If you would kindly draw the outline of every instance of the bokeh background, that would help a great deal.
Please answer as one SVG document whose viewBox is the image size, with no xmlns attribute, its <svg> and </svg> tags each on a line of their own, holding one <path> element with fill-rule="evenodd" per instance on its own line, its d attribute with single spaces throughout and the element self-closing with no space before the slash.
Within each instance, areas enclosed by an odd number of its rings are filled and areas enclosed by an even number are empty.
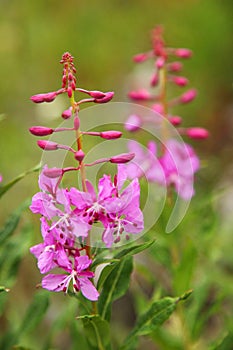
<svg viewBox="0 0 233 350">
<path fill-rule="evenodd" d="M 0 0 L 0 172 L 5 183 L 27 169 L 36 165 L 40 161 L 41 152 L 37 149 L 35 139 L 29 134 L 28 129 L 31 125 L 58 125 L 61 110 L 57 104 L 55 109 L 38 109 L 30 100 L 31 95 L 42 92 L 52 91 L 60 87 L 61 68 L 59 61 L 63 52 L 69 51 L 75 56 L 79 86 L 89 89 L 108 91 L 115 91 L 114 101 L 127 101 L 127 88 L 136 68 L 131 57 L 150 48 L 150 31 L 156 24 L 164 25 L 166 42 L 172 47 L 187 47 L 193 50 L 194 54 L 191 60 L 185 62 L 185 73 L 189 78 L 192 85 L 200 92 L 196 100 L 182 109 L 187 125 L 198 125 L 210 129 L 210 138 L 202 142 L 196 142 L 196 149 L 202 160 L 203 168 L 197 177 L 197 190 L 199 197 L 207 199 L 214 193 L 216 199 L 213 205 L 213 217 L 219 215 L 218 238 L 216 242 L 221 250 L 229 247 L 232 218 L 232 202 L 233 186 L 232 182 L 233 136 L 232 66 L 233 48 L 232 36 L 233 32 L 232 19 L 233 6 L 230 0 L 221 1 L 217 0 L 133 0 L 64 1 L 56 0 Z M 17 314 L 23 311 L 34 293 L 34 286 L 40 277 L 37 273 L 35 260 L 27 255 L 22 262 L 16 284 L 19 292 L 13 291 L 9 299 L 10 315 L 17 320 Z M 4 222 L 8 214 L 27 198 L 32 196 L 37 190 L 37 174 L 30 174 L 2 197 L 0 204 L 0 223 Z M 215 258 L 226 254 L 227 267 L 232 271 L 230 265 L 230 249 L 224 253 L 215 247 Z M 205 220 L 208 211 L 198 211 L 200 221 Z M 7 328 L 10 317 L 4 316 L 2 330 Z M 12 310 L 16 304 L 18 308 L 12 314 Z M 219 230 L 226 233 L 220 236 Z M 38 219 L 34 218 L 36 228 Z"/>
</svg>

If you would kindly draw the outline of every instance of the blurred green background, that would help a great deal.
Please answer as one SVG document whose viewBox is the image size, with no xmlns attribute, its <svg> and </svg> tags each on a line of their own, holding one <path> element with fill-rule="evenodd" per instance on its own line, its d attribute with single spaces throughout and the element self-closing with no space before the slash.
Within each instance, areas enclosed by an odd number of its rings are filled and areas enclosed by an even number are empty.
<svg viewBox="0 0 233 350">
<path fill-rule="evenodd" d="M 232 161 L 233 157 L 232 146 L 233 135 L 232 66 L 233 49 L 232 36 L 233 31 L 232 20 L 233 5 L 231 0 L 182 0 L 128 0 L 69 1 L 51 0 L 0 0 L 0 117 L 0 170 L 4 184 L 23 171 L 36 165 L 40 161 L 41 152 L 36 146 L 36 140 L 29 134 L 28 129 L 31 125 L 56 125 L 60 122 L 59 117 L 62 110 L 47 110 L 43 118 L 35 106 L 30 100 L 31 95 L 42 92 L 52 91 L 60 87 L 61 68 L 59 61 L 63 52 L 69 51 L 73 54 L 78 71 L 78 86 L 89 89 L 108 91 L 115 91 L 114 101 L 127 101 L 126 95 L 130 77 L 136 67 L 131 58 L 135 54 L 150 49 L 150 31 L 156 24 L 164 25 L 166 42 L 172 47 L 186 47 L 192 49 L 194 54 L 191 60 L 185 62 L 185 73 L 194 87 L 199 91 L 198 98 L 188 106 L 183 107 L 181 112 L 187 125 L 203 126 L 209 129 L 211 134 L 210 138 L 203 142 L 196 142 L 195 146 L 203 162 L 203 169 L 198 176 L 197 191 L 202 198 L 222 188 L 226 190 L 215 204 L 216 213 L 220 214 L 220 227 L 228 230 L 232 221 L 231 215 L 232 201 Z M 1 200 L 0 223 L 4 222 L 7 215 L 25 199 L 32 196 L 37 189 L 37 175 L 33 174 L 28 176 L 8 192 Z M 39 274 L 29 282 L 22 271 L 20 283 L 21 295 L 15 299 L 23 303 L 26 295 L 31 296 L 34 291 L 31 283 L 36 284 L 40 278 Z M 36 270 L 35 259 L 27 257 L 23 267 L 30 262 Z M 220 247 L 225 249 L 229 242 L 229 234 L 225 243 L 220 239 Z M 199 217 L 204 213 L 197 210 Z M 217 251 L 217 256 L 223 252 Z M 193 201 L 197 206 L 197 199 Z"/>
</svg>

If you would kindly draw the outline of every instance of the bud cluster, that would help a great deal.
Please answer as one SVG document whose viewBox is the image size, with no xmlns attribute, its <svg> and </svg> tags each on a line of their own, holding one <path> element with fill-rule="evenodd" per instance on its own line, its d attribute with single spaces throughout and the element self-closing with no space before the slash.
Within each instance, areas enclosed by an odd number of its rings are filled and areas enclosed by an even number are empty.
<svg viewBox="0 0 233 350">
<path fill-rule="evenodd" d="M 53 141 L 41 139 L 37 141 L 38 146 L 45 151 L 58 151 L 62 149 L 73 154 L 75 166 L 60 168 L 49 168 L 45 165 L 39 177 L 39 186 L 41 191 L 33 196 L 30 208 L 32 212 L 41 215 L 41 229 L 43 242 L 31 248 L 31 252 L 38 260 L 38 266 L 42 274 L 47 274 L 42 280 L 42 287 L 54 291 L 67 291 L 71 282 L 73 286 L 73 292 L 81 291 L 84 296 L 90 300 L 94 301 L 98 299 L 99 294 L 91 280 L 94 276 L 91 266 L 93 256 L 91 250 L 91 230 L 96 223 L 103 226 L 102 235 L 99 239 L 109 248 L 115 243 L 119 242 L 124 232 L 126 240 L 130 238 L 129 233 L 137 234 L 143 230 L 143 216 L 139 206 L 140 191 L 138 179 L 134 179 L 127 187 L 123 188 L 126 177 L 124 164 L 130 162 L 134 157 L 134 153 L 130 152 L 96 160 L 92 163 L 86 163 L 82 142 L 82 135 L 99 137 L 105 140 L 113 140 L 122 137 L 122 132 L 113 130 L 98 132 L 82 131 L 80 127 L 79 110 L 80 104 L 88 102 L 99 103 L 107 103 L 113 98 L 113 92 L 90 91 L 76 87 L 75 69 L 72 56 L 66 52 L 60 61 L 63 65 L 62 88 L 57 91 L 32 96 L 31 100 L 36 103 L 51 102 L 60 94 L 65 93 L 69 96 L 71 106 L 64 111 L 61 116 L 64 120 L 73 117 L 73 127 L 52 128 L 41 126 L 32 126 L 29 130 L 35 136 L 44 137 L 59 132 L 74 132 L 77 145 L 76 149 Z M 91 183 L 86 179 L 85 168 L 106 162 L 117 164 L 118 172 L 112 181 L 110 175 L 104 175 L 99 181 L 97 194 Z M 61 183 L 63 176 L 70 171 L 79 171 L 82 182 L 82 190 L 75 187 L 63 189 Z M 91 97 L 75 101 L 74 92 L 83 93 Z M 55 268 L 63 270 L 62 274 L 47 273 Z"/>
<path fill-rule="evenodd" d="M 184 105 L 194 100 L 197 95 L 197 90 L 193 88 L 187 90 L 175 98 L 168 100 L 167 95 L 169 84 L 174 84 L 181 88 L 186 87 L 189 83 L 188 78 L 177 74 L 182 70 L 183 64 L 178 60 L 173 61 L 174 57 L 180 59 L 189 59 L 192 55 L 192 51 L 185 48 L 179 48 L 177 49 L 166 46 L 163 36 L 163 27 L 157 26 L 152 32 L 152 49 L 148 52 L 135 55 L 133 59 L 135 63 L 142 63 L 149 59 L 154 59 L 154 69 L 150 81 L 150 85 L 149 89 L 141 88 L 138 90 L 129 92 L 128 96 L 132 101 L 136 101 L 144 106 L 149 107 L 171 123 L 176 128 L 180 135 L 193 139 L 199 140 L 207 138 L 209 134 L 207 130 L 201 127 L 181 128 L 182 118 L 172 114 L 172 108 L 178 104 Z M 162 150 L 162 154 L 158 155 L 153 151 L 152 153 L 153 157 L 150 156 L 151 151 L 149 145 L 145 154 L 142 158 L 143 150 L 139 150 L 135 143 L 129 143 L 129 150 L 136 153 L 135 161 L 139 164 L 143 162 L 147 164 L 147 168 L 143 170 L 144 174 L 151 180 L 167 186 L 173 185 L 180 196 L 186 200 L 190 199 L 194 192 L 192 186 L 192 180 L 193 174 L 199 169 L 199 161 L 192 147 L 184 143 L 180 143 L 174 140 L 169 140 L 168 130 L 166 133 L 165 144 Z M 129 116 L 125 124 L 126 131 L 134 132 L 140 129 L 146 123 L 154 121 L 136 114 Z M 132 178 L 132 165 L 127 166 L 129 178 Z M 158 160 L 162 170 L 162 177 L 158 173 Z M 189 162 L 189 171 L 181 171 Z M 156 166 L 151 160 L 156 157 Z M 155 170 L 152 176 L 152 169 Z M 192 157 L 189 156 L 191 151 Z M 155 92 L 152 91 L 155 87 Z"/>
</svg>

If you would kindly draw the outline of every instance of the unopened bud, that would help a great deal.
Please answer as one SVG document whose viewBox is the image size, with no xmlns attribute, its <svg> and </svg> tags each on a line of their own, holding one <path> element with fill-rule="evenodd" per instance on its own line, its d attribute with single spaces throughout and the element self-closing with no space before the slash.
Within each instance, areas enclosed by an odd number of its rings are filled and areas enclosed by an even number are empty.
<svg viewBox="0 0 233 350">
<path fill-rule="evenodd" d="M 60 177 L 63 173 L 63 170 L 60 168 L 49 168 L 51 169 L 47 169 L 43 170 L 43 174 L 47 177 L 52 178 L 56 178 Z"/>
<path fill-rule="evenodd" d="M 137 63 L 140 63 L 146 61 L 148 57 L 148 54 L 146 53 L 140 53 L 138 54 L 133 57 L 133 61 Z"/>
<path fill-rule="evenodd" d="M 84 159 L 85 155 L 85 153 L 81 150 L 80 150 L 76 152 L 75 155 L 75 159 L 80 162 Z"/>
<path fill-rule="evenodd" d="M 165 62 L 165 61 L 164 57 L 160 57 L 156 60 L 155 64 L 158 69 L 160 69 L 164 66 Z"/>
<path fill-rule="evenodd" d="M 175 76 L 171 78 L 173 79 L 172 80 L 176 85 L 181 86 L 186 86 L 188 83 L 189 82 L 187 78 L 185 77 L 179 76 Z"/>
<path fill-rule="evenodd" d="M 141 100 L 141 101 L 145 100 L 149 100 L 151 97 L 150 93 L 146 90 L 145 89 L 141 89 L 137 91 L 133 91 L 129 92 L 128 97 L 134 100 Z"/>
<path fill-rule="evenodd" d="M 110 158 L 110 162 L 113 163 L 119 164 L 126 163 L 132 160 L 135 156 L 135 154 L 133 153 L 122 153 L 124 154 L 120 154 L 116 156 L 114 156 Z"/>
<path fill-rule="evenodd" d="M 113 97 L 114 96 L 114 92 L 106 92 L 105 95 L 105 97 L 99 98 L 95 98 L 94 102 L 97 103 L 106 103 L 110 101 Z"/>
<path fill-rule="evenodd" d="M 88 94 L 92 97 L 96 99 L 101 99 L 105 97 L 106 95 L 106 93 L 99 91 L 88 91 Z"/>
<path fill-rule="evenodd" d="M 125 123 L 124 126 L 126 130 L 132 132 L 136 131 L 140 128 L 142 124 L 142 120 L 141 119 L 138 115 L 134 114 L 132 116 L 131 114 Z"/>
<path fill-rule="evenodd" d="M 188 49 L 184 48 L 180 48 L 175 50 L 175 54 L 177 57 L 184 58 L 190 58 L 192 55 L 192 51 Z"/>
<path fill-rule="evenodd" d="M 80 125 L 80 121 L 79 117 L 76 116 L 74 119 L 74 129 L 77 130 L 79 129 Z"/>
<path fill-rule="evenodd" d="M 151 86 L 153 86 L 153 87 L 157 85 L 158 85 L 159 81 L 159 77 L 158 74 L 154 74 L 150 82 Z"/>
<path fill-rule="evenodd" d="M 208 130 L 204 129 L 205 128 L 193 127 L 195 128 L 190 128 L 186 130 L 186 135 L 191 138 L 194 139 L 204 139 L 208 138 L 209 134 Z"/>
<path fill-rule="evenodd" d="M 67 89 L 67 93 L 69 98 L 71 98 L 73 93 L 73 91 L 71 87 L 69 86 Z"/>
<path fill-rule="evenodd" d="M 179 126 L 182 122 L 182 118 L 179 116 L 171 116 L 173 117 L 169 117 L 169 120 L 173 126 Z"/>
<path fill-rule="evenodd" d="M 179 101 L 180 99 L 180 102 L 184 104 L 187 103 L 191 102 L 196 96 L 197 94 L 197 90 L 195 89 L 191 89 L 187 91 L 182 95 L 181 94 Z"/>
<path fill-rule="evenodd" d="M 152 110 L 158 113 L 163 115 L 164 113 L 164 106 L 162 104 L 158 103 L 154 104 L 153 104 L 151 108 L 154 109 Z"/>
<path fill-rule="evenodd" d="M 55 99 L 57 95 L 56 92 L 49 92 L 51 93 L 47 93 L 39 94 L 31 96 L 31 98 L 30 99 L 35 103 L 52 102 Z"/>
<path fill-rule="evenodd" d="M 120 138 L 122 136 L 122 132 L 118 131 L 111 130 L 111 131 L 100 132 L 100 137 L 108 140 Z"/>
<path fill-rule="evenodd" d="M 41 140 L 37 141 L 38 146 L 43 149 L 46 150 L 50 151 L 51 150 L 57 150 L 58 148 L 58 144 L 54 142 L 45 140 Z"/>
<path fill-rule="evenodd" d="M 167 66 L 168 70 L 171 72 L 177 72 L 181 70 L 182 70 L 183 66 L 181 62 L 171 62 L 173 63 L 169 63 Z"/>
<path fill-rule="evenodd" d="M 38 136 L 47 136 L 53 133 L 55 131 L 51 128 L 40 126 L 34 126 L 29 129 L 29 130 L 33 135 Z"/>
<path fill-rule="evenodd" d="M 65 119 L 69 119 L 72 115 L 72 110 L 70 109 L 66 109 L 68 110 L 64 110 L 62 114 L 62 118 Z"/>
</svg>

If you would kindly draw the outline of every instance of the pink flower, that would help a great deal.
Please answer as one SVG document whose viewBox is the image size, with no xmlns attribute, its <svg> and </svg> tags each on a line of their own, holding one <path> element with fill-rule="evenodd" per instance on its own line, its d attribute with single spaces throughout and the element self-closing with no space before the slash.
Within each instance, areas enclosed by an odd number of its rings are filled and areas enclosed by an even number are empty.
<svg viewBox="0 0 233 350">
<path fill-rule="evenodd" d="M 79 291 L 88 299 L 92 301 L 97 301 L 99 294 L 95 287 L 89 279 L 94 277 L 94 273 L 88 270 L 92 262 L 93 261 L 87 257 L 89 256 L 85 255 L 83 256 L 79 256 L 75 257 L 73 265 L 68 257 L 64 258 L 64 265 L 63 269 L 69 274 L 49 274 L 42 279 L 42 287 L 48 290 L 58 292 L 60 291 L 67 292 L 70 284 L 71 282 L 73 286 L 73 292 L 76 293 Z"/>
<path fill-rule="evenodd" d="M 193 178 L 194 174 L 199 168 L 199 160 L 193 149 L 190 145 L 183 143 L 178 142 L 177 140 L 171 139 L 166 144 L 166 150 L 164 155 L 160 158 L 160 162 L 163 168 L 166 179 L 166 186 L 174 185 L 175 189 L 179 196 L 188 201 L 194 194 L 193 183 Z"/>
</svg>

